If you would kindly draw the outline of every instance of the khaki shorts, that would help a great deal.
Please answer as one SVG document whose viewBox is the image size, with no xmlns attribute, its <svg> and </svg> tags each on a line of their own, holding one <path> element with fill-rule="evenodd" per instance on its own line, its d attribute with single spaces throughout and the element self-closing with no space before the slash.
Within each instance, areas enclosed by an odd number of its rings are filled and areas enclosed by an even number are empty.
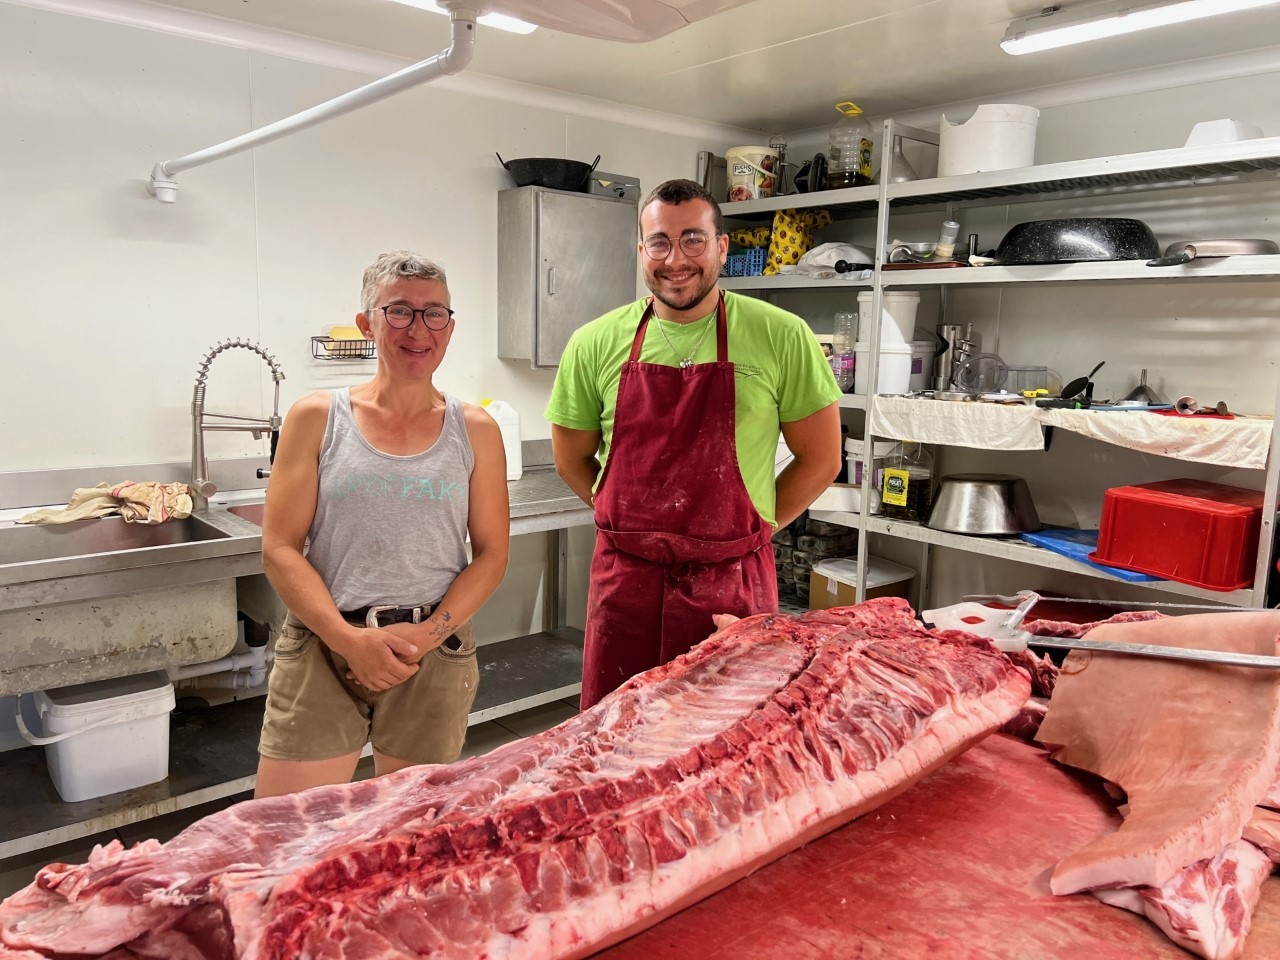
<svg viewBox="0 0 1280 960">
<path fill-rule="evenodd" d="M 418 671 L 405 682 L 381 692 L 370 692 L 346 677 L 347 663 L 290 612 L 276 641 L 259 752 L 272 759 L 303 761 L 331 759 L 359 751 L 370 741 L 380 754 L 416 764 L 450 762 L 458 757 L 464 744 L 468 714 L 477 690 L 479 677 L 474 632 L 469 620 L 454 632 L 463 645 L 456 651 L 437 646 L 421 659 Z"/>
</svg>

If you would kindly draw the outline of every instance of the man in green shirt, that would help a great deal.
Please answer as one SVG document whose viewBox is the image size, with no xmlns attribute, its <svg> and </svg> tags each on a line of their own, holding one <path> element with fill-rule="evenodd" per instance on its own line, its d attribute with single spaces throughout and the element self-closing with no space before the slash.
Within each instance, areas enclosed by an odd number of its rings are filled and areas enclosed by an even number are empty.
<svg viewBox="0 0 1280 960">
<path fill-rule="evenodd" d="M 590 581 L 582 703 L 587 708 L 635 674 L 679 656 L 714 631 L 713 614 L 747 615 L 777 610 L 777 584 L 770 540 L 774 529 L 795 519 L 838 474 L 842 454 L 837 385 L 814 334 L 800 318 L 764 302 L 719 290 L 718 275 L 727 255 L 728 239 L 718 204 L 706 190 L 689 180 L 663 182 L 646 198 L 640 210 L 641 260 L 652 297 L 618 308 L 577 330 L 565 350 L 547 410 L 558 473 L 595 512 L 598 534 Z M 774 465 L 779 432 L 795 457 L 775 481 Z"/>
</svg>

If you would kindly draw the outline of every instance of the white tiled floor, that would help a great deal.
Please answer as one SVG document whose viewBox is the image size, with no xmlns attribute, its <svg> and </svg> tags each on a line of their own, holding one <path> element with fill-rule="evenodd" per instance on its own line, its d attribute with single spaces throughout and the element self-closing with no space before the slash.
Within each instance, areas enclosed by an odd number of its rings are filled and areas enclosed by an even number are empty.
<svg viewBox="0 0 1280 960">
<path fill-rule="evenodd" d="M 122 827 L 116 830 L 0 861 L 0 900 L 29 884 L 41 867 L 54 862 L 83 863 L 95 845 L 119 839 L 128 846 L 151 837 L 166 842 L 192 822 L 251 796 L 246 794 Z M 468 732 L 463 758 L 486 753 L 498 746 L 543 731 L 578 713 L 578 698 L 574 697 L 474 726 Z M 372 771 L 372 760 L 365 760 L 357 772 L 357 776 L 369 776 Z"/>
</svg>

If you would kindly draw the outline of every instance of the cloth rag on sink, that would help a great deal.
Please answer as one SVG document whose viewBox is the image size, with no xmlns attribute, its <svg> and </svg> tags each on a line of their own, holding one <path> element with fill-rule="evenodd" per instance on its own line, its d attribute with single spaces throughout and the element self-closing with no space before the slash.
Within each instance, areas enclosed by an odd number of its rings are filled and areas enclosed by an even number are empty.
<svg viewBox="0 0 1280 960">
<path fill-rule="evenodd" d="M 170 519 L 181 519 L 189 516 L 194 506 L 186 483 L 137 482 L 126 481 L 112 486 L 104 482 L 92 488 L 76 488 L 66 507 L 52 507 L 39 509 L 18 519 L 17 523 L 64 523 L 119 514 L 126 522 L 158 524 Z"/>
</svg>

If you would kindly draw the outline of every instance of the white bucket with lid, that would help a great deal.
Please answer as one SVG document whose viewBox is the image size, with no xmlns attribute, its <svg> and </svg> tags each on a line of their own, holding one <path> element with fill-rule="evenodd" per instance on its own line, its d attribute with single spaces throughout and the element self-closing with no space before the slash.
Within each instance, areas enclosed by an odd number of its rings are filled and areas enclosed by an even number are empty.
<svg viewBox="0 0 1280 960">
<path fill-rule="evenodd" d="M 742 146 L 729 149 L 725 155 L 728 190 L 729 202 L 767 198 L 775 196 L 779 161 L 779 150 L 765 146 Z"/>
<path fill-rule="evenodd" d="M 869 393 L 884 394 L 901 394 L 909 391 L 913 356 L 913 348 L 911 344 L 881 346 L 876 388 L 868 391 L 870 360 L 870 343 L 863 341 L 855 343 L 855 360 L 854 393 L 864 395 Z"/>
<path fill-rule="evenodd" d="M 157 782 L 168 777 L 169 745 L 169 715 L 175 705 L 174 687 L 165 673 L 156 671 L 146 674 L 93 682 L 34 693 L 33 698 L 42 730 L 38 737 L 28 730 L 20 714 L 15 718 L 24 737 L 34 745 L 45 745 L 48 770 L 58 793 L 65 802 L 79 802 Z"/>
<path fill-rule="evenodd" d="M 914 338 L 915 324 L 921 294 L 916 291 L 884 291 L 882 297 L 881 346 L 910 344 Z M 859 340 L 869 341 L 872 319 L 873 291 L 863 291 L 858 294 L 859 318 Z"/>
<path fill-rule="evenodd" d="M 865 441 L 859 438 L 850 438 L 845 440 L 845 451 L 850 482 L 856 485 L 862 484 L 864 463 Z M 872 489 L 879 489 L 886 458 L 898 441 L 874 441 L 871 464 L 872 472 Z"/>
<path fill-rule="evenodd" d="M 1035 107 L 1013 104 L 984 104 L 966 121 L 959 123 L 949 122 L 944 114 L 940 117 L 938 176 L 945 177 L 1030 166 L 1034 164 L 1036 132 L 1039 112 Z"/>
</svg>

